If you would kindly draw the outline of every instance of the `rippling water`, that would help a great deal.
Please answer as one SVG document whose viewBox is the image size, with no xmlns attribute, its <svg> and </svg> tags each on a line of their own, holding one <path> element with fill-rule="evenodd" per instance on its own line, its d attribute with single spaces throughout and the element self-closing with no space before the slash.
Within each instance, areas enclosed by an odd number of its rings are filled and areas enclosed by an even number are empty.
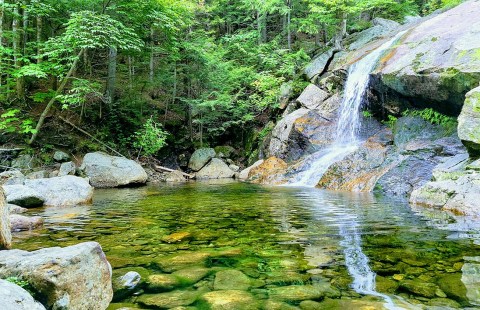
<svg viewBox="0 0 480 310">
<path fill-rule="evenodd" d="M 426 306 L 473 307 L 480 305 L 480 249 L 476 221 L 457 222 L 450 216 L 420 209 L 412 211 L 405 202 L 368 194 L 338 193 L 306 188 L 268 187 L 232 182 L 215 182 L 127 189 L 96 190 L 93 205 L 73 208 L 48 208 L 29 212 L 46 217 L 45 229 L 16 234 L 15 243 L 18 248 L 33 250 L 49 246 L 66 246 L 85 241 L 96 241 L 101 244 L 117 276 L 133 268 L 144 271 L 144 278 L 153 274 L 168 274 L 175 270 L 198 266 L 210 270 L 203 279 L 194 283 L 173 288 L 173 293 L 186 291 L 199 293 L 183 304 L 194 308 L 205 308 L 204 294 L 215 289 L 215 277 L 219 270 L 239 270 L 255 285 L 245 288 L 255 301 L 253 308 L 266 309 L 274 303 L 295 307 L 309 303 L 320 309 L 358 309 L 364 306 L 376 309 L 421 309 Z M 112 309 L 122 306 L 146 307 L 143 298 L 169 293 L 154 291 L 145 283 L 143 290 L 133 297 L 129 297 L 112 304 Z M 207 253 L 200 259 L 180 266 L 174 265 L 179 256 L 194 257 L 199 253 Z M 169 243 L 167 236 L 180 232 L 189 236 L 180 242 Z M 300 288 L 317 289 L 315 294 L 304 293 Z"/>
</svg>

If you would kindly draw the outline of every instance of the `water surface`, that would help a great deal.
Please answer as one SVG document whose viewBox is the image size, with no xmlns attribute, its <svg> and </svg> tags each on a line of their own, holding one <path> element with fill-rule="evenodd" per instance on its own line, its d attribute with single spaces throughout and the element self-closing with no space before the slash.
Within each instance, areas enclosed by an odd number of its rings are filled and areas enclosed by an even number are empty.
<svg viewBox="0 0 480 310">
<path fill-rule="evenodd" d="M 158 296 L 164 301 L 176 294 L 189 293 L 188 300 L 178 301 L 193 309 L 204 309 L 209 305 L 204 296 L 209 292 L 219 290 L 222 286 L 214 281 L 218 272 L 238 270 L 246 277 L 229 279 L 223 288 L 233 285 L 248 292 L 249 306 L 238 304 L 237 309 L 294 309 L 300 305 L 321 309 L 359 309 L 364 306 L 376 309 L 420 309 L 436 306 L 451 308 L 480 306 L 480 249 L 476 227 L 455 224 L 453 219 L 443 214 L 413 211 L 405 202 L 369 194 L 337 193 L 311 188 L 269 187 L 233 182 L 199 182 L 179 185 L 166 185 L 127 189 L 96 190 L 93 205 L 71 208 L 49 208 L 30 211 L 46 218 L 44 229 L 17 234 L 14 239 L 17 248 L 32 250 L 50 246 L 67 246 L 86 241 L 95 241 L 101 244 L 117 276 L 136 269 L 146 281 L 148 276 L 204 270 L 199 279 L 179 283 L 168 288 L 160 288 L 144 283 L 142 290 L 111 305 L 112 309 L 124 306 L 148 308 L 142 298 Z M 174 308 L 172 303 L 160 307 Z M 175 241 L 176 236 L 183 236 L 180 241 Z M 238 286 L 246 281 L 245 287 Z"/>
</svg>

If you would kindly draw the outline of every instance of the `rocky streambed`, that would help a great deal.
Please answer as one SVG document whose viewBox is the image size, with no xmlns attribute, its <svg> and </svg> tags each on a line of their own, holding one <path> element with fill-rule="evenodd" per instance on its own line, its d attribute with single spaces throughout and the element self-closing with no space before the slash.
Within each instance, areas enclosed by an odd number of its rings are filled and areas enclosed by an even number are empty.
<svg viewBox="0 0 480 310">
<path fill-rule="evenodd" d="M 422 209 L 414 212 L 404 201 L 363 194 L 334 193 L 315 189 L 272 188 L 236 182 L 216 181 L 122 189 L 100 189 L 95 192 L 92 205 L 84 208 L 45 208 L 28 211 L 30 215 L 45 217 L 44 227 L 33 231 L 16 233 L 14 241 L 19 248 L 30 251 L 49 246 L 66 246 L 91 241 L 100 243 L 113 269 L 114 297 L 110 309 L 127 308 L 250 309 L 355 309 L 363 307 L 384 308 L 385 299 L 357 293 L 351 286 L 355 281 L 366 280 L 351 272 L 357 268 L 368 266 L 376 275 L 376 290 L 391 297 L 397 305 L 409 310 L 419 306 L 440 306 L 453 308 L 474 307 L 480 305 L 478 289 L 480 247 L 478 227 L 454 224 L 454 220 L 442 213 L 421 213 Z M 346 260 L 346 253 L 353 250 L 368 257 L 366 262 Z"/>
</svg>

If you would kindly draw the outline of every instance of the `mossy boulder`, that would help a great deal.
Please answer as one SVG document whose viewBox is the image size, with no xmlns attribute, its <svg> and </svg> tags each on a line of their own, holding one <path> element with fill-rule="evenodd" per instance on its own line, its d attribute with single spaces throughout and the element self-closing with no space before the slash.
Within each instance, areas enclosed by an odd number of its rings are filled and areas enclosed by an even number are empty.
<svg viewBox="0 0 480 310">
<path fill-rule="evenodd" d="M 468 149 L 469 153 L 474 157 L 480 157 L 480 87 L 477 87 L 468 93 L 460 115 L 458 119 L 458 133 L 459 137 Z"/>
</svg>

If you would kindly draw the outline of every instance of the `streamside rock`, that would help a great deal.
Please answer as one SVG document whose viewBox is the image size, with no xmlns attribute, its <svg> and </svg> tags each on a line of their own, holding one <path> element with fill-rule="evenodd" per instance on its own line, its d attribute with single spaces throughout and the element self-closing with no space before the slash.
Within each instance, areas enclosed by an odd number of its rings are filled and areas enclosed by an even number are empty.
<svg viewBox="0 0 480 310">
<path fill-rule="evenodd" d="M 43 224 L 43 218 L 39 216 L 37 216 L 29 217 L 17 214 L 11 214 L 10 217 L 11 232 L 25 231 L 32 230 L 41 227 Z"/>
<path fill-rule="evenodd" d="M 64 162 L 68 162 L 70 159 L 70 155 L 62 151 L 56 150 L 53 156 L 53 159 L 57 162 L 63 163 Z"/>
<path fill-rule="evenodd" d="M 120 300 L 134 293 L 135 289 L 138 287 L 141 282 L 141 276 L 138 272 L 130 271 L 125 274 L 116 278 L 114 278 L 112 282 L 114 295 L 113 300 Z"/>
<path fill-rule="evenodd" d="M 75 175 L 76 170 L 76 166 L 73 162 L 69 161 L 71 162 L 66 162 L 61 164 L 58 174 L 58 176 Z"/>
<path fill-rule="evenodd" d="M 188 166 L 192 171 L 200 171 L 210 160 L 216 156 L 216 153 L 214 149 L 210 148 L 200 148 L 202 149 L 197 149 L 192 155 L 190 158 Z"/>
<path fill-rule="evenodd" d="M 25 177 L 23 173 L 22 173 L 18 170 L 9 170 L 11 171 L 7 171 L 0 173 L 0 185 L 16 185 L 23 184 Z"/>
<path fill-rule="evenodd" d="M 34 299 L 26 290 L 17 285 L 7 281 L 0 279 L 0 304 L 3 310 L 45 310 L 45 307 Z"/>
<path fill-rule="evenodd" d="M 270 157 L 262 163 L 255 167 L 250 170 L 249 175 L 248 181 L 253 183 L 262 184 L 281 184 L 287 182 L 284 176 L 288 166 L 286 162 L 279 158 L 275 157 Z"/>
<path fill-rule="evenodd" d="M 265 161 L 262 159 L 256 162 L 252 165 L 243 170 L 239 173 L 238 179 L 241 180 L 247 180 L 249 176 L 250 171 L 255 168 L 262 164 Z"/>
<path fill-rule="evenodd" d="M 308 64 L 304 70 L 304 72 L 308 79 L 311 80 L 328 69 L 327 65 L 331 60 L 334 54 L 334 49 L 331 49 L 327 51 L 314 58 L 312 62 Z"/>
<path fill-rule="evenodd" d="M 91 185 L 97 188 L 105 188 L 118 187 L 132 185 L 145 184 L 148 178 L 147 174 L 141 165 L 132 160 L 123 157 L 113 156 L 100 152 L 86 154 L 80 169 L 83 170 L 90 180 Z"/>
<path fill-rule="evenodd" d="M 297 102 L 301 104 L 302 106 L 303 107 L 311 110 L 316 108 L 322 103 L 329 97 L 329 94 L 313 84 L 309 84 L 304 90 L 301 95 L 297 98 Z"/>
<path fill-rule="evenodd" d="M 339 291 L 331 286 L 329 283 L 319 283 L 314 285 L 296 285 L 280 287 L 272 288 L 269 291 L 269 296 L 274 299 L 285 301 L 297 302 L 305 300 L 314 300 L 326 297 L 337 298 L 341 295 Z"/>
<path fill-rule="evenodd" d="M 215 179 L 234 178 L 235 172 L 229 168 L 227 164 L 220 159 L 214 157 L 206 166 L 196 173 L 196 179 Z"/>
<path fill-rule="evenodd" d="M 94 241 L 63 248 L 47 248 L 31 252 L 16 250 L 0 251 L 0 277 L 4 278 L 21 274 L 23 279 L 31 284 L 39 294 L 39 299 L 47 308 L 76 310 L 93 309 L 103 310 L 107 308 L 113 296 L 111 280 L 111 268 L 99 244 Z"/>
<path fill-rule="evenodd" d="M 480 156 L 480 87 L 477 87 L 468 93 L 460 115 L 458 119 L 458 136 L 467 147 L 469 152 L 472 156 L 476 157 Z M 479 48 L 479 56 L 480 54 L 480 46 Z"/>
<path fill-rule="evenodd" d="M 26 208 L 33 208 L 42 206 L 45 200 L 38 192 L 31 188 L 25 185 L 6 185 L 2 187 L 5 189 L 6 200 L 7 202 L 13 204 Z"/>
</svg>

